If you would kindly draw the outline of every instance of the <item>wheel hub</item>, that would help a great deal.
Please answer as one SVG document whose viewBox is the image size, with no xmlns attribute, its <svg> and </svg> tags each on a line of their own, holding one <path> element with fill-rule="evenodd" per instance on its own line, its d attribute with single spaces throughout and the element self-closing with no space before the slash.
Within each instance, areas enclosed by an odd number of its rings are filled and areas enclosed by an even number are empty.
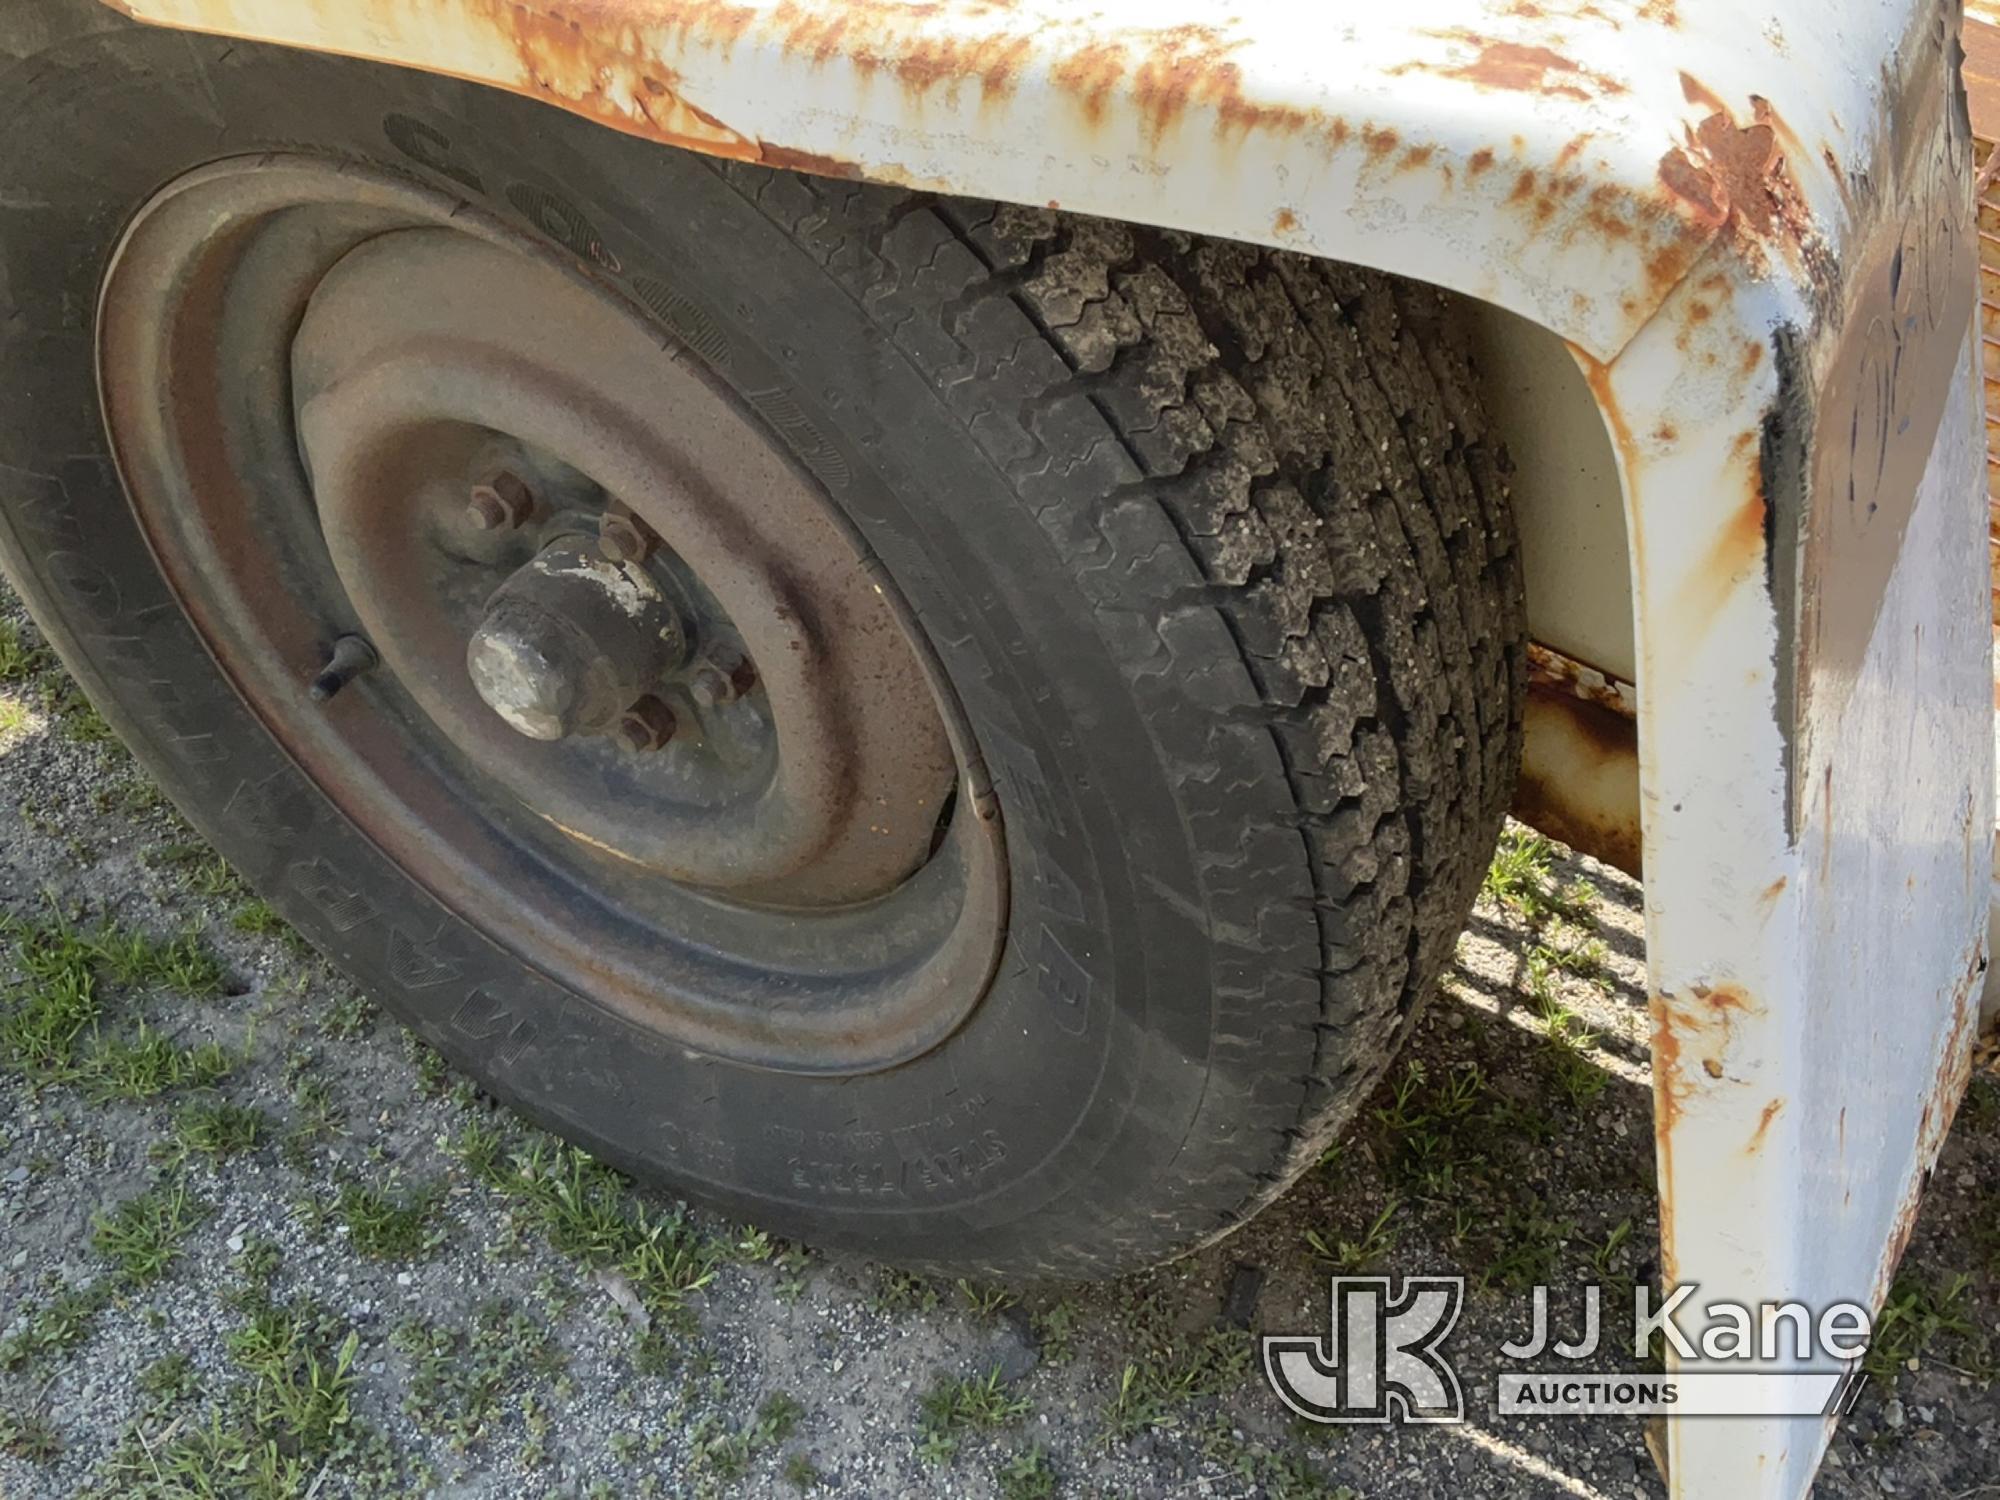
<svg viewBox="0 0 2000 1500">
<path fill-rule="evenodd" d="M 643 566 L 604 559 L 594 543 L 561 536 L 512 575 L 491 598 L 467 649 L 467 669 L 482 700 L 515 730 L 535 740 L 550 741 L 613 730 L 645 693 L 688 659 L 688 636 L 678 612 Z"/>
</svg>

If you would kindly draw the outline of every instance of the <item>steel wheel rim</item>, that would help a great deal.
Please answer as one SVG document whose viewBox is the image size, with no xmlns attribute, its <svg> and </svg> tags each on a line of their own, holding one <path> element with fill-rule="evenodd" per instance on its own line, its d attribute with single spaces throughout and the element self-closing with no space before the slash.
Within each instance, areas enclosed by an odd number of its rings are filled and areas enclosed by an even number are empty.
<svg viewBox="0 0 2000 1500">
<path fill-rule="evenodd" d="M 176 596 L 239 694 L 311 780 L 389 857 L 450 909 L 535 967 L 672 1043 L 753 1065 L 814 1073 L 867 1072 L 928 1051 L 965 1020 L 991 980 L 1005 926 L 1005 859 L 996 809 L 963 714 L 913 616 L 850 522 L 754 415 L 671 332 L 558 254 L 457 201 L 392 176 L 287 155 L 216 162 L 169 184 L 132 221 L 101 283 L 98 374 L 108 434 L 134 511 Z M 493 466 L 496 447 L 551 497 L 542 526 L 494 551 L 493 579 L 527 577 L 519 543 L 610 573 L 642 575 L 687 639 L 708 641 L 747 665 L 719 690 L 737 719 L 769 731 L 766 757 L 718 750 L 728 723 L 635 764 L 589 735 L 541 748 L 505 726 L 442 667 L 489 556 L 448 560 L 450 609 L 426 600 L 411 537 L 435 524 L 441 474 Z M 471 266 L 506 285 L 508 306 L 550 306 L 591 332 L 592 361 L 537 358 L 521 327 L 465 326 L 448 290 Z M 315 709 L 304 686 L 344 636 L 368 639 L 385 664 Z M 712 654 L 663 670 L 645 696 L 699 716 L 694 670 L 716 685 Z M 595 495 L 602 531 L 633 521 L 656 540 L 636 562 L 584 533 Z M 743 781 L 702 803 L 685 768 L 703 755 Z M 732 491 L 687 451 L 734 456 L 755 480 Z M 773 529 L 762 503 L 796 545 L 748 563 L 742 539 Z M 360 314 L 402 281 L 421 290 L 359 333 Z M 599 445 L 580 443 L 562 423 L 582 402 Z M 757 838 L 703 842 L 698 814 Z M 825 725 L 853 726 L 859 750 L 828 750 Z M 595 786 L 619 788 L 606 817 L 580 799 Z M 666 410 L 675 441 L 647 423 Z M 855 680 L 891 684 L 870 700 Z M 886 712 L 897 732 L 868 737 Z M 410 624 L 429 607 L 430 639 Z M 578 396 L 607 364 L 616 374 Z"/>
</svg>

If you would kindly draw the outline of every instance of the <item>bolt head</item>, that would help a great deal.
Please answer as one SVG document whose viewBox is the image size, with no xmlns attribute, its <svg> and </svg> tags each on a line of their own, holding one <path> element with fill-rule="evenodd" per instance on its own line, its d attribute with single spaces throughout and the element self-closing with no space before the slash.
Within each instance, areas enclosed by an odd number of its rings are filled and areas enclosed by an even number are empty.
<svg viewBox="0 0 2000 1500">
<path fill-rule="evenodd" d="M 703 708 L 712 708 L 729 701 L 734 695 L 728 677 L 714 666 L 704 665 L 695 671 L 690 680 L 688 689 L 691 697 Z"/>
<path fill-rule="evenodd" d="M 641 563 L 652 553 L 653 541 L 649 530 L 630 516 L 609 512 L 600 521 L 599 541 L 601 553 L 609 560 L 629 564 Z"/>
<path fill-rule="evenodd" d="M 692 674 L 689 684 L 690 695 L 705 709 L 736 701 L 750 692 L 758 682 L 754 664 L 734 650 L 713 652 Z"/>
<path fill-rule="evenodd" d="M 648 753 L 664 747 L 674 736 L 679 723 L 672 708 L 658 697 L 647 695 L 628 708 L 614 732 L 614 739 L 630 753 Z"/>
<path fill-rule="evenodd" d="M 510 472 L 502 471 L 473 486 L 469 494 L 465 515 L 469 524 L 481 531 L 514 530 L 523 525 L 532 517 L 535 507 L 534 497 L 523 480 Z"/>
</svg>

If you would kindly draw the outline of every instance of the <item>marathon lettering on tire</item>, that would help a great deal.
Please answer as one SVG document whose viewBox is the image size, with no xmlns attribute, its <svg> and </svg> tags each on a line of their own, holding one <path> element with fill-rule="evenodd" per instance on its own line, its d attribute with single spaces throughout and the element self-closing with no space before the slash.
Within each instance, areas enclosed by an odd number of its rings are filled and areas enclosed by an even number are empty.
<svg viewBox="0 0 2000 1500">
<path fill-rule="evenodd" d="M 1060 1028 L 1074 1036 L 1087 1030 L 1089 1009 L 1094 986 L 1091 974 L 1069 952 L 1051 928 L 1044 924 L 1039 933 L 1035 970 L 1037 990 L 1051 1003 L 1051 1012 Z"/>
<path fill-rule="evenodd" d="M 391 926 L 388 942 L 387 962 L 391 975 L 406 990 L 417 991 L 443 984 L 459 977 L 461 972 L 458 964 L 436 951 L 438 939 L 445 932 L 441 926 L 429 941 L 413 938 L 399 927 Z"/>
<path fill-rule="evenodd" d="M 503 1044 L 493 1049 L 492 1056 L 500 1064 L 511 1067 L 517 1064 L 537 1039 L 538 1029 L 532 1021 L 516 1015 L 482 986 L 469 992 L 452 1014 L 449 1021 L 451 1029 L 468 1040 L 485 1043 L 501 1037 Z"/>
<path fill-rule="evenodd" d="M 224 816 L 234 820 L 259 841 L 275 844 L 296 840 L 308 831 L 313 821 L 311 808 L 306 798 L 297 788 L 295 772 L 282 770 L 256 781 L 240 780 L 224 808 Z"/>
<path fill-rule="evenodd" d="M 293 890 L 314 907 L 331 930 L 344 935 L 378 918 L 378 910 L 366 895 L 342 881 L 323 860 L 293 862 L 287 872 L 287 880 Z"/>
<path fill-rule="evenodd" d="M 413 162 L 454 180 L 474 192 L 484 193 L 483 183 L 477 173 L 454 158 L 452 139 L 439 128 L 405 114 L 393 113 L 383 119 L 383 133 L 392 146 Z"/>
</svg>

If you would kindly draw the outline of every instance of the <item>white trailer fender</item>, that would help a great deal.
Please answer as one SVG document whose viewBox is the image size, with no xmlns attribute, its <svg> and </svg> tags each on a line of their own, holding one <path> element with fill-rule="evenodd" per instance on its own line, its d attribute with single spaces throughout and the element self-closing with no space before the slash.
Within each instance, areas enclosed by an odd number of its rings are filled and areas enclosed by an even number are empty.
<svg viewBox="0 0 2000 1500">
<path fill-rule="evenodd" d="M 1972 172 L 1954 0 L 1243 0 L 924 0 L 356 0 L 118 0 L 140 20 L 399 62 L 524 92 L 618 129 L 721 156 L 1066 208 L 1296 249 L 1420 277 L 1514 310 L 1569 341 L 1614 441 L 1626 508 L 1636 625 L 1643 847 L 1664 1276 L 1734 1300 L 1881 1300 L 1968 1071 L 1983 968 L 1993 829 L 1993 756 L 1982 445 L 1973 344 Z M 1806 1491 L 1831 1427 L 1818 1417 L 1669 1423 L 1670 1482 L 1676 1496 L 1794 1497 Z M 423 167 L 450 173 L 448 131 L 396 142 Z M 590 254 L 587 225 L 549 225 Z"/>
</svg>

